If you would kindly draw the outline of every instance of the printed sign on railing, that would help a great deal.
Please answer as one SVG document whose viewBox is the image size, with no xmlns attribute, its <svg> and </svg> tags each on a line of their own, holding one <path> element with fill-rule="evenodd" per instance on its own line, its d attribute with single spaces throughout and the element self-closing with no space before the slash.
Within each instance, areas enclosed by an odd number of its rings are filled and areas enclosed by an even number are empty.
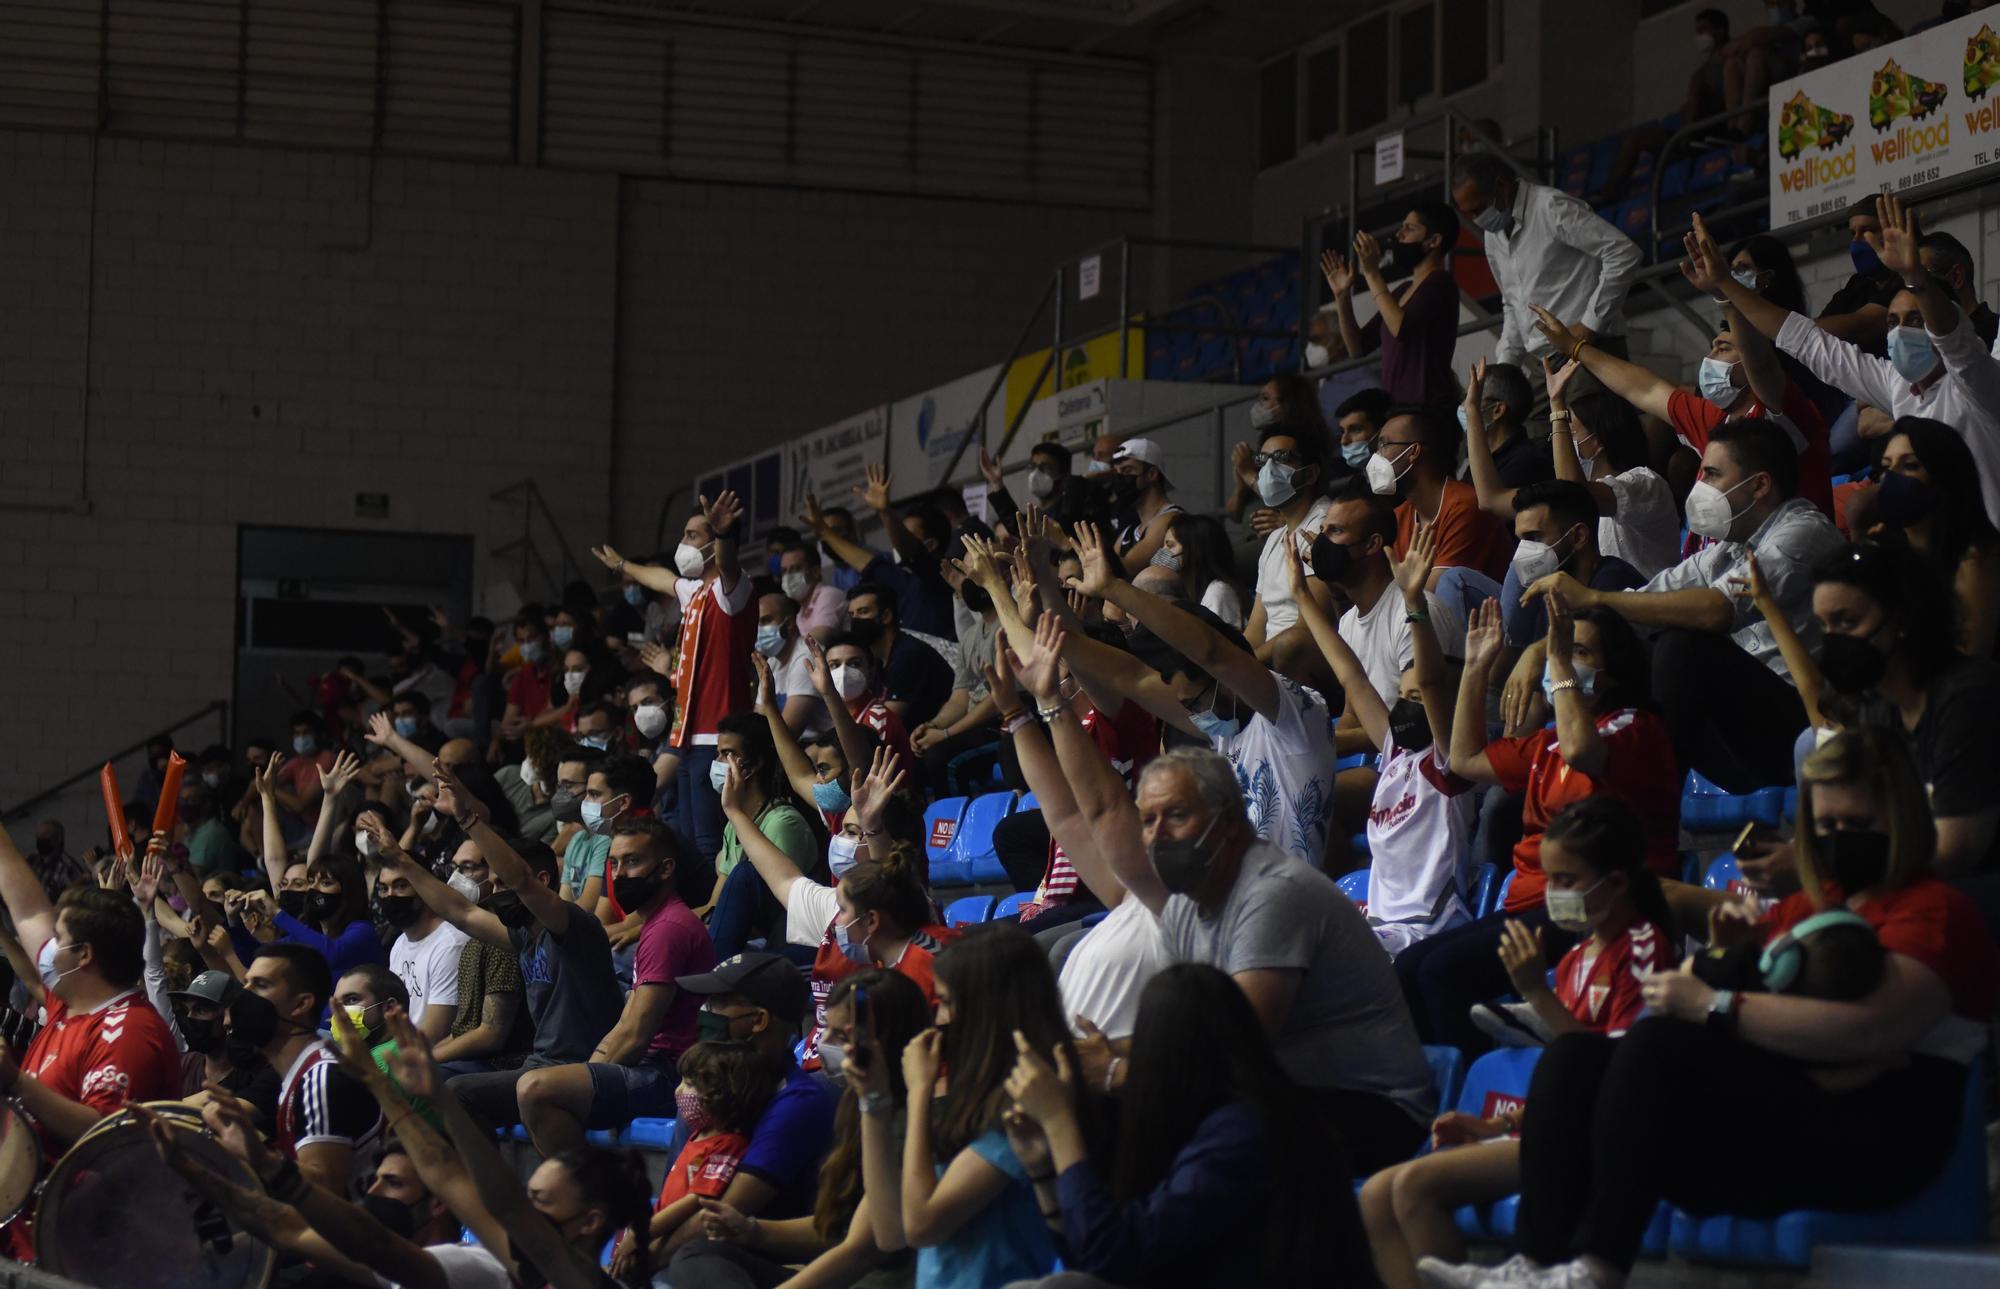
<svg viewBox="0 0 2000 1289">
<path fill-rule="evenodd" d="M 1975 171 L 2000 160 L 2000 106 L 1992 92 L 2000 83 L 2000 15 L 1974 13 L 1773 86 L 1770 92 L 1770 227 L 1776 230 L 1845 208 L 1859 197 L 1882 191 L 1896 192 Z"/>
</svg>

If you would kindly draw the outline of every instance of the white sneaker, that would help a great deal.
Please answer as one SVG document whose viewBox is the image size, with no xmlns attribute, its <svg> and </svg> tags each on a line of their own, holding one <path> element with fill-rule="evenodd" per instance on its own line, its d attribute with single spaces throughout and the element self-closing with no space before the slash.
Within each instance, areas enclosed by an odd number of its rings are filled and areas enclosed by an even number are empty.
<svg viewBox="0 0 2000 1289">
<path fill-rule="evenodd" d="M 1534 1272 L 1524 1279 L 1507 1283 L 1518 1285 L 1522 1289 L 1603 1289 L 1602 1285 L 1581 1259 L 1577 1259 Z"/>
<path fill-rule="evenodd" d="M 1430 1289 L 1485 1289 L 1489 1286 L 1518 1285 L 1541 1273 L 1541 1268 L 1523 1254 L 1516 1254 L 1504 1263 L 1490 1267 L 1471 1263 L 1453 1264 L 1434 1257 L 1425 1257 L 1416 1264 L 1419 1276 Z"/>
</svg>

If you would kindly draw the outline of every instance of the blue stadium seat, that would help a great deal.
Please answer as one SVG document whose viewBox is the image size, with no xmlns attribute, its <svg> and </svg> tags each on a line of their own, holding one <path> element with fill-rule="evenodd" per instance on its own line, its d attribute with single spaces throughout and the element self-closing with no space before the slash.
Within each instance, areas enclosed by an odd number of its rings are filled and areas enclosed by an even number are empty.
<svg viewBox="0 0 2000 1289">
<path fill-rule="evenodd" d="M 1016 807 L 1016 813 L 1040 809 L 1039 802 L 1035 793 L 1030 791 L 1022 794 L 1018 800 Z"/>
<path fill-rule="evenodd" d="M 1475 919 L 1487 915 L 1498 870 L 1491 864 L 1482 862 L 1478 866 L 1478 875 L 1472 885 L 1467 906 Z"/>
<path fill-rule="evenodd" d="M 1813 1247 L 1821 1243 L 1920 1245 L 1981 1243 L 1985 1239 L 1988 1202 L 1982 1066 L 1977 1061 L 1969 1068 L 1963 1097 L 1959 1140 L 1941 1175 L 1931 1185 L 1904 1204 L 1876 1212 L 1852 1213 L 1800 1210 L 1764 1220 L 1722 1216 L 1702 1217 L 1675 1211 L 1670 1242 L 1675 1253 L 1697 1260 L 1807 1268 Z"/>
<path fill-rule="evenodd" d="M 1690 167 L 1690 163 L 1686 158 L 1672 162 L 1662 169 L 1659 176 L 1660 197 L 1663 202 L 1673 200 L 1681 196 L 1686 191 Z"/>
<path fill-rule="evenodd" d="M 1350 836 L 1350 846 L 1353 853 L 1361 858 L 1372 859 L 1372 845 L 1365 829 Z"/>
<path fill-rule="evenodd" d="M 934 801 L 925 813 L 926 848 L 931 885 L 964 885 L 969 881 L 962 869 L 953 867 L 953 847 L 968 801 L 966 797 L 948 797 Z"/>
<path fill-rule="evenodd" d="M 642 1149 L 667 1150 L 671 1144 L 675 1131 L 675 1119 L 635 1118 L 627 1127 L 623 1144 Z"/>
<path fill-rule="evenodd" d="M 1336 884 L 1343 893 L 1365 913 L 1367 905 L 1367 897 L 1370 869 L 1362 868 L 1343 875 L 1336 880 Z"/>
<path fill-rule="evenodd" d="M 1758 789 L 1750 793 L 1729 794 L 1695 771 L 1689 771 L 1685 782 L 1681 802 L 1681 824 L 1690 831 L 1734 831 L 1753 821 L 1771 828 L 1781 828 L 1796 808 L 1796 790 L 1779 786 Z"/>
<path fill-rule="evenodd" d="M 1505 1105 L 1524 1104 L 1534 1068 L 1541 1054 L 1540 1047 L 1494 1050 L 1476 1059 L 1465 1073 L 1455 1106 L 1460 1113 L 1489 1118 Z M 1472 1239 L 1506 1241 L 1513 1237 L 1518 1197 L 1509 1197 L 1488 1205 L 1469 1205 L 1459 1208 L 1455 1216 L 1459 1229 Z"/>
<path fill-rule="evenodd" d="M 1725 853 L 1710 863 L 1702 880 L 1703 887 L 1710 890 L 1731 890 L 1741 876 L 1734 854 Z"/>
<path fill-rule="evenodd" d="M 991 919 L 995 901 L 991 895 L 972 895 L 955 899 L 946 909 L 946 925 L 952 929 L 983 923 Z"/>
<path fill-rule="evenodd" d="M 1491 892 L 1490 903 L 1480 912 L 1480 916 L 1486 916 L 1503 911 L 1516 871 L 1510 867 L 1494 886 Z"/>
<path fill-rule="evenodd" d="M 1109 912 L 1096 912 L 1085 916 L 1079 924 L 1083 929 L 1087 930 L 1099 924 L 1109 916 Z"/>
<path fill-rule="evenodd" d="M 952 871 L 964 873 L 961 881 L 974 884 L 1007 882 L 1007 876 L 999 862 L 993 846 L 994 827 L 1015 809 L 1015 797 L 1009 792 L 982 794 L 972 799 L 953 838 L 946 864 Z M 933 887 L 939 883 L 935 869 L 932 876 Z"/>
<path fill-rule="evenodd" d="M 1704 152 L 1692 159 L 1686 183 L 1686 191 L 1690 194 L 1709 190 L 1722 185 L 1726 180 L 1731 167 L 1731 148 L 1721 147 Z"/>
<path fill-rule="evenodd" d="M 1371 763 L 1375 755 L 1367 752 L 1357 752 L 1340 757 L 1336 762 L 1336 773 L 1363 767 Z"/>
<path fill-rule="evenodd" d="M 1033 900 L 1034 891 L 1015 891 L 1001 898 L 995 903 L 990 921 L 1019 921 L 1023 907 Z"/>
<path fill-rule="evenodd" d="M 1441 1045 L 1424 1045 L 1423 1052 L 1432 1073 L 1437 1106 L 1442 1110 L 1456 1105 L 1464 1072 L 1464 1055 L 1457 1047 Z"/>
</svg>

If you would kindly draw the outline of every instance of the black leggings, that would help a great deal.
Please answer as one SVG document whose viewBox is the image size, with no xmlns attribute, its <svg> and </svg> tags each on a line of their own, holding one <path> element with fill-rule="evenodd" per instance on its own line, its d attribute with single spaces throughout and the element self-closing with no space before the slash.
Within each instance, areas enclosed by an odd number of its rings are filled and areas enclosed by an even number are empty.
<svg viewBox="0 0 2000 1289">
<path fill-rule="evenodd" d="M 1966 1066 L 1923 1055 L 1849 1093 L 1826 1093 L 1797 1062 L 1702 1025 L 1657 1016 L 1640 1022 L 1622 1039 L 1570 1034 L 1553 1042 L 1536 1067 L 1523 1118 L 1518 1238 L 1523 1253 L 1548 1266 L 1587 1253 L 1621 1268 L 1631 1267 L 1657 1206 L 1663 1199 L 1693 1212 L 1765 1217 L 1800 1208 L 1865 1211 L 1902 1203 L 1938 1176 L 1951 1153 L 1959 1127 Z"/>
<path fill-rule="evenodd" d="M 1514 914 L 1498 913 L 1417 942 L 1395 957 L 1395 969 L 1422 1043 L 1457 1046 L 1471 1058 L 1491 1048 L 1491 1040 L 1469 1020 L 1472 1005 L 1511 993 L 1513 986 L 1497 954 L 1504 922 L 1517 919 L 1531 930 L 1541 930 L 1547 962 L 1553 967 L 1576 942 L 1576 936 L 1552 925 L 1542 905 Z"/>
<path fill-rule="evenodd" d="M 1766 786 L 1791 784 L 1794 780 L 1793 747 L 1808 718 L 1796 688 L 1723 634 L 1683 629 L 1663 631 L 1653 643 L 1653 693 L 1664 714 L 1678 763 L 1683 768 L 1697 770 L 1726 791 L 1740 793 Z"/>
<path fill-rule="evenodd" d="M 676 1289 L 770 1289 L 792 1276 L 792 1269 L 731 1244 L 698 1238 L 683 1246 L 671 1261 L 671 1279 Z"/>
</svg>

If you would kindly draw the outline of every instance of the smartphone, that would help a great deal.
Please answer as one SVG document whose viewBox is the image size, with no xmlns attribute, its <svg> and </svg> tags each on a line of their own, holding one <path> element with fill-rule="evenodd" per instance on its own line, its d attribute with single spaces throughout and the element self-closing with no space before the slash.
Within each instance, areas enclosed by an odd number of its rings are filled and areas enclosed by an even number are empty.
<svg viewBox="0 0 2000 1289">
<path fill-rule="evenodd" d="M 629 632 L 626 637 L 628 644 L 634 647 L 642 647 L 648 643 L 647 638 L 643 632 Z"/>
<path fill-rule="evenodd" d="M 867 1042 L 873 1037 L 872 1005 L 866 989 L 857 987 L 853 992 L 854 1032 L 848 1062 L 864 1074 L 868 1071 L 872 1052 Z"/>
</svg>

